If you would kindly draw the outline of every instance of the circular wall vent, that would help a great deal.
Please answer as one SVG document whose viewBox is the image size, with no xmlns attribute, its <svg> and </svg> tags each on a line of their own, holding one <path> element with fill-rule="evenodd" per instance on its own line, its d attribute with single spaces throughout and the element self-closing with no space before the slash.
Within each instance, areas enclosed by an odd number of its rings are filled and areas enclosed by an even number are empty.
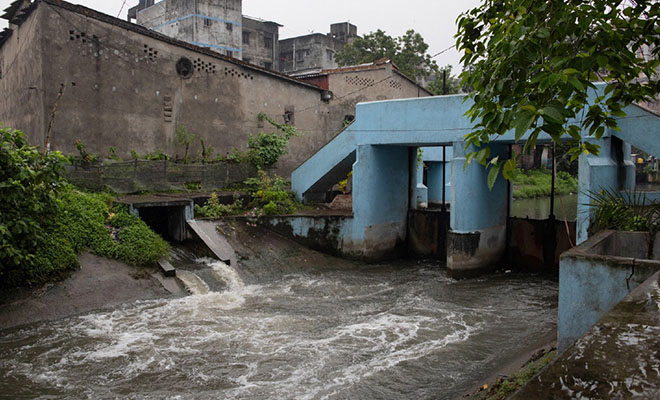
<svg viewBox="0 0 660 400">
<path fill-rule="evenodd" d="M 191 60 L 185 57 L 181 57 L 176 64 L 176 68 L 177 74 L 183 78 L 190 78 L 193 74 L 194 69 L 193 64 Z"/>
</svg>

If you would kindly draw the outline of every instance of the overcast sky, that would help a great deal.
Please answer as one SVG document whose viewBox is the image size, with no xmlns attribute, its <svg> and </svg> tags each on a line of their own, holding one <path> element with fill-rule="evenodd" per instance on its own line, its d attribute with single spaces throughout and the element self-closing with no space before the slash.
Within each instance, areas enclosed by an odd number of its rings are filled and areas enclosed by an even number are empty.
<svg viewBox="0 0 660 400">
<path fill-rule="evenodd" d="M 284 1 L 270 0 L 243 0 L 243 14 L 277 22 L 283 25 L 280 32 L 282 39 L 312 33 L 327 33 L 331 23 L 348 21 L 357 26 L 360 36 L 380 28 L 392 36 L 400 36 L 407 30 L 412 28 L 421 34 L 429 45 L 429 54 L 433 55 L 455 44 L 456 19 L 460 13 L 478 5 L 481 0 L 408 0 L 404 1 L 386 0 L 335 0 L 331 1 L 289 0 Z M 127 9 L 137 4 L 139 0 L 127 0 L 120 14 L 124 0 L 70 0 L 70 2 L 80 4 L 107 14 L 125 19 Z M 453 49 L 435 58 L 439 65 L 453 64 L 455 70 L 460 71 L 459 63 L 460 55 Z M 0 0 L 0 10 L 3 10 L 13 1 L 9 0 Z M 6 20 L 0 20 L 0 29 L 6 26 Z"/>
</svg>

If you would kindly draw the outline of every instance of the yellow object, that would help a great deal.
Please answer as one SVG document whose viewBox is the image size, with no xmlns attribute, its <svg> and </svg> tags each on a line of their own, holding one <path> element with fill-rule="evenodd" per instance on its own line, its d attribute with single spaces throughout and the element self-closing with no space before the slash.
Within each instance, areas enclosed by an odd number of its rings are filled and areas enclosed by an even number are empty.
<svg viewBox="0 0 660 400">
<path fill-rule="evenodd" d="M 638 164 L 642 164 L 644 162 L 643 158 L 638 158 L 637 161 Z"/>
</svg>

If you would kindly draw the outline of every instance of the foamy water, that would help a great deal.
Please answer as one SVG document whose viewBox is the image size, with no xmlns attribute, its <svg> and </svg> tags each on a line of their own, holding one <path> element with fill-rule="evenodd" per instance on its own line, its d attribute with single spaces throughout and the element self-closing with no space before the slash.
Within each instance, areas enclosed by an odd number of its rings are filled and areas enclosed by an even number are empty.
<svg viewBox="0 0 660 400">
<path fill-rule="evenodd" d="M 556 284 L 537 278 L 504 278 L 463 282 L 452 281 L 440 270 L 424 265 L 400 268 L 393 264 L 363 270 L 286 275 L 269 281 L 252 276 L 246 283 L 236 269 L 211 259 L 198 259 L 189 270 L 177 272 L 196 294 L 179 299 L 139 302 L 111 310 L 0 333 L 0 397 L 117 398 L 337 399 L 452 398 L 490 374 L 498 364 L 516 356 L 516 352 L 553 330 L 556 311 Z"/>
</svg>

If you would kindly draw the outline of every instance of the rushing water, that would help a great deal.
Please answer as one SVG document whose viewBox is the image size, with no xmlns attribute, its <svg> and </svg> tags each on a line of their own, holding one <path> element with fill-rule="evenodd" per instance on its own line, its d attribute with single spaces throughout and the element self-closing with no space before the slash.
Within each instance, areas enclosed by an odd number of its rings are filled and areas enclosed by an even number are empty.
<svg viewBox="0 0 660 400">
<path fill-rule="evenodd" d="M 223 263 L 208 259 L 192 261 L 178 253 L 179 274 L 194 294 L 184 298 L 137 302 L 116 309 L 0 332 L 0 397 L 85 398 L 122 398 L 359 399 L 454 398 L 483 380 L 499 367 L 555 330 L 557 283 L 536 277 L 503 275 L 483 279 L 457 282 L 447 278 L 444 271 L 429 264 L 417 263 L 381 265 L 346 271 L 319 270 L 315 272 L 286 274 L 277 278 L 242 274 Z"/>
</svg>

